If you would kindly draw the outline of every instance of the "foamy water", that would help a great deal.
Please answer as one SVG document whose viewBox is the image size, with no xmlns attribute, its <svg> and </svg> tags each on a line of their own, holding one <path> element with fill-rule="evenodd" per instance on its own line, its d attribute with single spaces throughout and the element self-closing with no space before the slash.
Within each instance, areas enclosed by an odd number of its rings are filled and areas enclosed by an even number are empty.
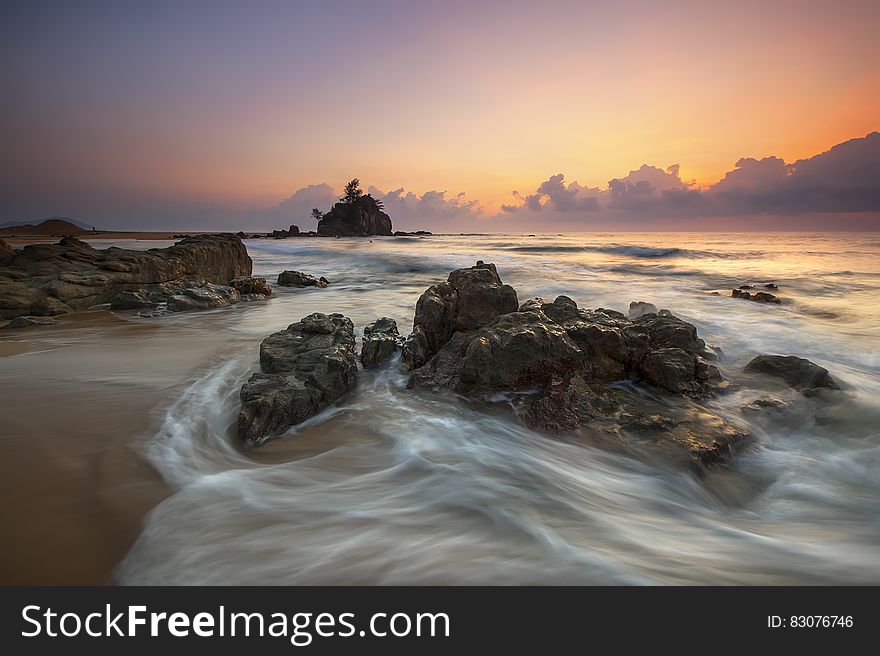
<svg viewBox="0 0 880 656">
<path fill-rule="evenodd" d="M 880 234 L 503 235 L 247 242 L 257 274 L 272 280 L 285 267 L 328 277 L 328 289 L 277 289 L 268 303 L 158 319 L 128 318 L 181 333 L 180 348 L 203 331 L 219 344 L 168 396 L 150 431 L 135 442 L 174 491 L 148 515 L 142 534 L 116 572 L 120 582 L 189 584 L 454 583 L 459 584 L 570 583 L 880 583 Z M 233 436 L 240 384 L 256 369 L 260 339 L 313 311 L 345 313 L 358 329 L 382 315 L 391 316 L 408 333 L 416 299 L 426 287 L 478 259 L 495 262 L 504 281 L 516 287 L 519 297 L 569 295 L 583 306 L 625 310 L 633 299 L 653 302 L 696 324 L 703 338 L 724 350 L 723 374 L 744 386 L 713 403 L 714 410 L 751 425 L 760 447 L 703 478 L 640 459 L 539 435 L 515 423 L 507 403 L 484 405 L 409 390 L 396 362 L 362 374 L 358 391 L 339 405 L 256 451 L 243 451 Z M 757 353 L 796 354 L 826 366 L 846 388 L 837 401 L 822 403 L 745 376 L 741 367 Z M 800 404 L 796 416 L 773 421 L 742 417 L 740 407 L 767 391 Z M 726 297 L 733 285 L 775 281 L 786 305 L 767 306 Z"/>
</svg>

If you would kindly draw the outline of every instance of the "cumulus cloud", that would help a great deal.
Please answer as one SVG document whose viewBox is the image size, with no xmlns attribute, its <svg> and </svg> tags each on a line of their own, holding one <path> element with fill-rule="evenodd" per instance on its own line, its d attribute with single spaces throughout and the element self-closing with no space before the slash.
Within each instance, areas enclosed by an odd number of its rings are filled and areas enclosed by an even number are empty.
<svg viewBox="0 0 880 656">
<path fill-rule="evenodd" d="M 385 193 L 372 185 L 367 192 L 383 202 L 387 213 L 391 216 L 395 223 L 411 229 L 423 228 L 430 225 L 442 230 L 458 229 L 470 224 L 484 212 L 479 201 L 467 198 L 464 192 L 449 196 L 446 191 L 431 190 L 419 195 L 401 187 Z"/>
<path fill-rule="evenodd" d="M 779 157 L 743 158 L 717 183 L 703 190 L 697 189 L 692 181 L 681 180 L 678 163 L 663 169 L 645 164 L 625 176 L 610 180 L 605 188 L 589 188 L 574 182 L 565 185 L 563 174 L 556 174 L 543 181 L 531 195 L 514 192 L 514 203 L 502 206 L 504 214 L 528 215 L 540 212 L 554 212 L 557 221 L 570 223 L 580 221 L 588 225 L 601 220 L 651 221 L 655 219 L 775 215 L 796 215 L 822 213 L 863 213 L 880 212 L 880 133 L 874 132 L 864 137 L 844 142 L 821 154 L 789 164 Z"/>
</svg>

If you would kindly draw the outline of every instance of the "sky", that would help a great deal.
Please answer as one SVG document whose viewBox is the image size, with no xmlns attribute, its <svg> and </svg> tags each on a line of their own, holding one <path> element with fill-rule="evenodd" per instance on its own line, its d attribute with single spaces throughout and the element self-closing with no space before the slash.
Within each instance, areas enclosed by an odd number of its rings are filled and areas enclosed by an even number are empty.
<svg viewBox="0 0 880 656">
<path fill-rule="evenodd" d="M 697 2 L 478 1 L 152 2 L 33 2 L 0 8 L 0 138 L 0 223 L 62 215 L 107 229 L 270 229 L 296 223 L 307 230 L 311 206 L 326 210 L 348 180 L 355 177 L 385 202 L 397 228 L 457 231 L 636 229 L 880 229 L 880 17 L 880 2 L 862 0 Z"/>
</svg>

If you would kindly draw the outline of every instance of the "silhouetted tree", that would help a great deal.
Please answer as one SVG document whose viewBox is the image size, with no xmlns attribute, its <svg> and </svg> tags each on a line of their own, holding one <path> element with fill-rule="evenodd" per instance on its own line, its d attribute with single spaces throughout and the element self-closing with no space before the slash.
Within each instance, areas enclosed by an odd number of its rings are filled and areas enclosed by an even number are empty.
<svg viewBox="0 0 880 656">
<path fill-rule="evenodd" d="M 313 208 L 311 211 L 311 215 L 313 219 L 317 222 L 321 221 L 323 218 L 323 213 L 317 208 Z"/>
<path fill-rule="evenodd" d="M 344 195 L 340 200 L 340 202 L 349 203 L 354 203 L 364 194 L 359 185 L 359 181 L 356 177 L 346 184 L 344 191 Z"/>
<path fill-rule="evenodd" d="M 373 200 L 376 206 L 379 210 L 384 210 L 384 204 L 382 200 L 372 197 L 371 193 L 366 195 Z"/>
</svg>

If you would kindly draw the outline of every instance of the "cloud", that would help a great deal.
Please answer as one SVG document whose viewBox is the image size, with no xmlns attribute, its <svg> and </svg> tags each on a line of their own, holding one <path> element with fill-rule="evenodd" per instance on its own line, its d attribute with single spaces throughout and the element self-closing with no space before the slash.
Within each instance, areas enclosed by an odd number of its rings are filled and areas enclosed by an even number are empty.
<svg viewBox="0 0 880 656">
<path fill-rule="evenodd" d="M 255 209 L 249 212 L 251 223 L 261 225 L 264 229 L 285 228 L 292 224 L 296 224 L 303 230 L 315 229 L 314 220 L 310 215 L 313 208 L 318 208 L 326 212 L 340 196 L 329 184 L 319 183 L 300 188 L 289 197 L 281 201 L 274 207 Z"/>
<path fill-rule="evenodd" d="M 569 225 L 580 221 L 586 228 L 601 222 L 627 221 L 617 225 L 647 224 L 666 219 L 692 219 L 710 217 L 860 213 L 880 213 L 880 132 L 873 132 L 862 138 L 853 139 L 835 146 L 828 151 L 790 164 L 778 157 L 743 158 L 717 183 L 702 190 L 695 188 L 693 181 L 682 181 L 678 163 L 663 169 L 646 164 L 624 176 L 610 180 L 605 188 L 589 188 L 573 182 L 566 185 L 561 172 L 540 183 L 533 194 L 513 193 L 515 203 L 502 205 L 503 213 L 525 219 L 532 214 L 553 212 L 555 221 Z"/>
<path fill-rule="evenodd" d="M 401 187 L 388 192 L 384 192 L 371 185 L 367 192 L 383 202 L 386 211 L 395 223 L 395 228 L 399 224 L 402 228 L 416 229 L 432 226 L 442 231 L 473 227 L 473 221 L 483 215 L 483 209 L 479 201 L 466 198 L 466 194 L 462 192 L 452 196 L 447 196 L 447 192 L 434 190 L 424 192 L 421 196 L 411 191 L 406 191 Z"/>
</svg>

